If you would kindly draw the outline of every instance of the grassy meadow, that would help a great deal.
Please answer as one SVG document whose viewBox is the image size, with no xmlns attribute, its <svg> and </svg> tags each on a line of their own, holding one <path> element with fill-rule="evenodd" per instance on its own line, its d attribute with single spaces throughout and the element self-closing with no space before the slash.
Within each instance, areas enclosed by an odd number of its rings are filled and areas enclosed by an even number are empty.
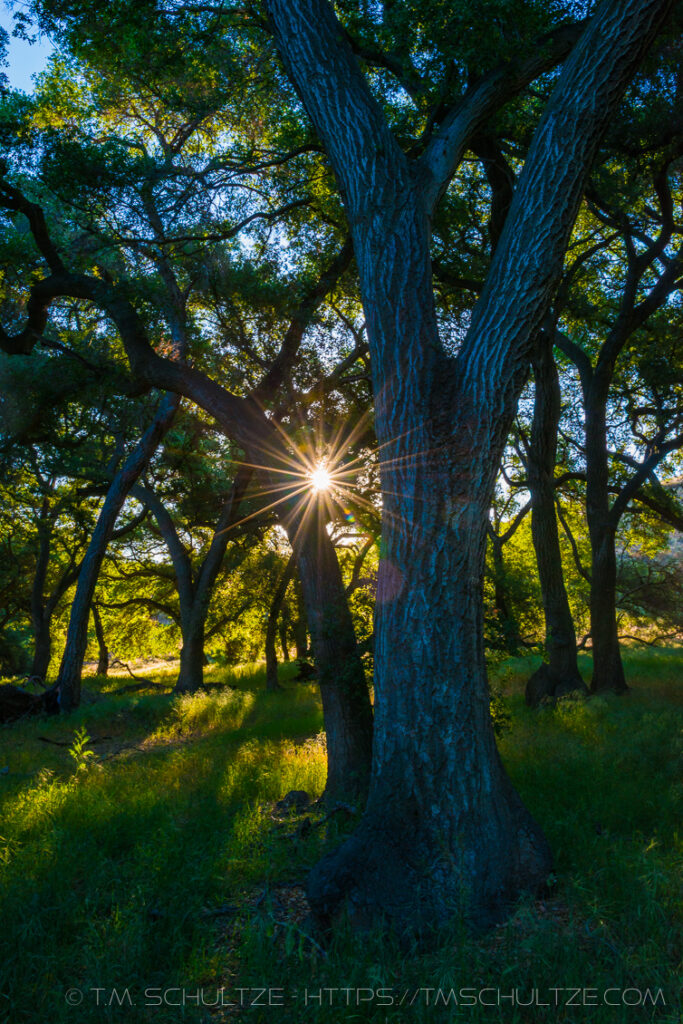
<svg viewBox="0 0 683 1024">
<path fill-rule="evenodd" d="M 456 922 L 434 950 L 418 953 L 384 934 L 353 935 L 342 925 L 327 949 L 308 931 L 303 887 L 308 867 L 353 827 L 354 815 L 343 809 L 329 815 L 315 807 L 289 815 L 274 804 L 294 788 L 319 796 L 325 780 L 325 746 L 316 686 L 292 682 L 293 666 L 282 666 L 283 693 L 266 694 L 261 666 L 209 670 L 207 680 L 225 685 L 194 696 L 171 697 L 172 674 L 157 673 L 148 690 L 130 691 L 130 678 L 88 679 L 82 709 L 67 719 L 39 718 L 0 728 L 0 1020 L 18 1024 L 90 1024 L 96 1022 L 358 1022 L 418 1024 L 434 1021 L 679 1021 L 683 927 L 682 890 L 683 840 L 683 663 L 680 650 L 631 651 L 625 660 L 632 691 L 623 698 L 568 700 L 531 712 L 523 704 L 523 687 L 534 660 L 508 661 L 496 669 L 495 684 L 509 720 L 499 743 L 508 770 L 527 805 L 542 823 L 556 856 L 555 871 L 546 894 L 520 902 L 508 922 L 485 936 L 467 937 Z"/>
</svg>

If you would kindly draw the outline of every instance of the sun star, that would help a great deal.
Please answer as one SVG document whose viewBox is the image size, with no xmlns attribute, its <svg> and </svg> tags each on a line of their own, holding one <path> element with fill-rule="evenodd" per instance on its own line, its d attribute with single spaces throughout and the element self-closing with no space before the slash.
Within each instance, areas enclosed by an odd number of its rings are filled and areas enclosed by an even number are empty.
<svg viewBox="0 0 683 1024">
<path fill-rule="evenodd" d="M 322 466 L 318 466 L 311 474 L 311 484 L 314 490 L 319 491 L 324 491 L 329 489 L 331 482 L 331 478 L 329 472 Z"/>
</svg>

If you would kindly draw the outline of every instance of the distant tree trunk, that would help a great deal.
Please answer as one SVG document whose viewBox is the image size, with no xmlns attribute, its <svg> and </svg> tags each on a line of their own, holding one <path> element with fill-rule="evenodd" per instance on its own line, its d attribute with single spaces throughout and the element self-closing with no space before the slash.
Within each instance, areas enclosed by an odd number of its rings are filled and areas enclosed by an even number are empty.
<svg viewBox="0 0 683 1024">
<path fill-rule="evenodd" d="M 278 619 L 287 590 L 296 570 L 295 555 L 291 555 L 288 561 L 275 589 L 269 612 L 267 625 L 265 645 L 266 657 L 266 691 L 275 692 L 281 689 L 278 681 L 276 645 Z"/>
<path fill-rule="evenodd" d="M 222 564 L 229 539 L 229 528 L 235 523 L 242 500 L 252 477 L 252 469 L 243 466 L 237 473 L 216 525 L 209 549 L 192 582 L 191 613 L 185 617 L 188 624 L 188 635 L 183 630 L 183 651 L 181 655 L 181 668 L 175 691 L 180 692 L 193 692 L 203 685 L 203 669 L 206 662 L 204 651 L 206 621 L 214 585 Z M 187 653 L 183 659 L 183 653 L 187 646 Z"/>
<path fill-rule="evenodd" d="M 57 684 L 61 711 L 68 712 L 77 707 L 80 702 L 82 668 L 87 646 L 87 628 L 93 596 L 108 543 L 112 536 L 117 518 L 125 501 L 172 422 L 179 403 L 178 395 L 166 395 L 162 400 L 153 422 L 112 480 L 82 564 L 68 625 L 66 645 L 60 668 Z"/>
<path fill-rule="evenodd" d="M 606 416 L 606 388 L 598 374 L 584 382 L 585 415 L 586 491 L 586 511 L 591 547 L 591 593 L 590 598 L 593 669 L 591 689 L 594 693 L 608 691 L 623 693 L 628 689 L 622 662 L 618 633 L 616 602 L 617 567 L 616 548 L 616 524 L 610 511 Z"/>
<path fill-rule="evenodd" d="M 46 613 L 44 594 L 50 555 L 52 525 L 49 519 L 49 502 L 46 496 L 42 504 L 40 521 L 38 530 L 39 542 L 39 549 L 31 595 L 31 617 L 34 636 L 34 652 L 30 675 L 45 679 L 48 671 L 51 655 L 50 615 Z"/>
<path fill-rule="evenodd" d="M 37 620 L 33 618 L 34 640 L 34 652 L 30 674 L 44 680 L 47 676 L 51 657 L 52 646 L 50 618 L 44 614 Z"/>
<path fill-rule="evenodd" d="M 305 621 L 298 619 L 293 624 L 293 630 L 295 645 L 295 658 L 302 661 L 308 657 L 308 653 L 307 631 Z"/>
<path fill-rule="evenodd" d="M 31 594 L 31 616 L 35 640 L 34 653 L 30 674 L 45 681 L 48 673 L 52 650 L 51 626 L 54 614 L 60 600 L 77 579 L 80 567 L 73 559 L 57 580 L 50 594 L 46 597 L 45 592 L 51 549 L 53 523 L 49 508 L 49 500 L 44 498 L 39 529 L 40 543 L 39 554 Z"/>
<path fill-rule="evenodd" d="M 288 634 L 289 632 L 289 623 L 285 613 L 282 615 L 279 630 L 280 643 L 282 651 L 283 662 L 287 663 L 290 661 L 289 642 Z"/>
<path fill-rule="evenodd" d="M 95 631 L 98 647 L 98 661 L 96 674 L 99 676 L 107 676 L 109 665 L 109 652 L 107 647 L 101 618 L 97 604 L 93 602 L 92 609 Z"/>
<path fill-rule="evenodd" d="M 151 511 L 167 546 L 173 566 L 180 607 L 180 621 L 182 636 L 179 673 L 174 692 L 196 692 L 204 683 L 204 667 L 207 663 L 204 649 L 206 620 L 214 585 L 224 557 L 229 538 L 229 529 L 234 522 L 241 502 L 252 475 L 251 468 L 243 467 L 237 473 L 229 494 L 223 505 L 209 548 L 201 564 L 195 572 L 189 555 L 180 538 L 170 514 L 161 500 L 150 488 L 138 485 L 132 489 L 132 494 L 145 504 Z"/>
<path fill-rule="evenodd" d="M 559 379 L 550 341 L 544 332 L 539 337 L 533 357 L 535 388 L 534 412 L 527 466 L 528 485 L 532 503 L 531 529 L 539 576 L 546 627 L 545 644 L 548 660 L 530 679 L 527 688 L 527 702 L 534 706 L 545 696 L 560 696 L 575 690 L 587 691 L 578 668 L 575 629 L 565 585 L 555 505 L 554 477 L 556 464 L 558 431 L 561 412 L 561 397 Z"/>
<path fill-rule="evenodd" d="M 298 530 L 299 522 L 286 524 L 296 559 L 310 632 L 313 655 L 318 673 L 328 750 L 328 770 L 324 797 L 327 802 L 360 798 L 367 790 L 372 754 L 373 717 L 369 694 L 336 552 L 327 532 L 322 503 L 318 502 L 308 513 L 305 528 Z"/>
<path fill-rule="evenodd" d="M 198 615 L 191 615 L 189 620 L 182 627 L 182 648 L 180 654 L 180 666 L 179 675 L 173 692 L 181 693 L 195 692 L 204 685 L 204 633 L 205 617 Z"/>
<path fill-rule="evenodd" d="M 302 660 L 308 657 L 308 631 L 305 610 L 305 606 L 300 581 L 297 576 L 295 585 L 297 612 L 297 615 L 292 624 L 292 629 L 295 646 L 295 656 L 297 660 Z"/>
<path fill-rule="evenodd" d="M 512 656 L 519 654 L 520 640 L 520 630 L 515 614 L 512 600 L 509 596 L 509 588 L 507 574 L 504 560 L 502 539 L 493 528 L 489 528 L 488 535 L 491 546 L 493 565 L 494 600 L 503 636 L 503 641 L 506 651 Z"/>
</svg>

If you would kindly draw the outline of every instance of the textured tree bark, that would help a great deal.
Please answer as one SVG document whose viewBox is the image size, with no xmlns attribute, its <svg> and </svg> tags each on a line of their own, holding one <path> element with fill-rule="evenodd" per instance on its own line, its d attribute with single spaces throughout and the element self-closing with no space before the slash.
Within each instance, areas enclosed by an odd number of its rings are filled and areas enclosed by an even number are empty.
<svg viewBox="0 0 683 1024">
<path fill-rule="evenodd" d="M 617 562 L 615 544 L 616 524 L 610 508 L 606 418 L 606 387 L 599 376 L 594 376 L 584 383 L 586 478 L 586 511 L 591 547 L 591 592 L 590 599 L 593 670 L 591 693 L 608 691 L 622 693 L 628 690 L 619 645 L 616 605 Z"/>
<path fill-rule="evenodd" d="M 601 137 L 635 67 L 671 5 L 665 0 L 609 0 L 601 5 L 566 66 L 533 141 L 469 331 L 456 361 L 448 358 L 439 340 L 431 279 L 430 218 L 478 121 L 465 101 L 447 121 L 416 167 L 399 149 L 326 0 L 265 0 L 276 43 L 332 163 L 351 225 L 371 351 L 383 499 L 383 528 L 375 629 L 375 730 L 371 786 L 366 811 L 356 832 L 312 871 L 307 892 L 315 915 L 326 923 L 345 905 L 358 923 L 388 915 L 402 930 L 436 927 L 459 909 L 480 926 L 496 920 L 519 890 L 542 883 L 551 865 L 547 842 L 510 784 L 499 759 L 490 720 L 483 638 L 482 588 L 486 526 L 499 461 L 526 373 L 531 339 L 539 329 L 556 284 L 588 170 Z M 307 596 L 311 637 L 322 634 Z"/>
<path fill-rule="evenodd" d="M 178 396 L 168 395 L 163 398 L 153 422 L 114 478 L 110 486 L 81 566 L 76 592 L 70 614 L 65 651 L 61 662 L 57 684 L 60 708 L 64 713 L 73 710 L 80 702 L 82 668 L 87 646 L 87 629 L 91 606 L 97 581 L 108 543 L 113 533 L 117 517 L 130 491 L 144 470 L 162 438 L 170 426 L 179 404 Z"/>
<path fill-rule="evenodd" d="M 92 611 L 96 637 L 98 645 L 98 661 L 96 675 L 107 677 L 109 665 L 109 652 L 107 646 L 101 617 L 96 603 L 92 603 Z"/>
<path fill-rule="evenodd" d="M 561 696 L 573 691 L 587 691 L 578 668 L 575 630 L 565 585 L 555 505 L 554 475 L 556 463 L 558 430 L 561 412 L 561 397 L 559 379 L 550 341 L 545 333 L 540 333 L 533 355 L 535 390 L 534 412 L 527 466 L 528 485 L 532 503 L 531 529 L 539 576 L 545 620 L 545 646 L 548 661 L 530 679 L 526 690 L 527 703 L 533 706 L 545 696 Z"/>
</svg>

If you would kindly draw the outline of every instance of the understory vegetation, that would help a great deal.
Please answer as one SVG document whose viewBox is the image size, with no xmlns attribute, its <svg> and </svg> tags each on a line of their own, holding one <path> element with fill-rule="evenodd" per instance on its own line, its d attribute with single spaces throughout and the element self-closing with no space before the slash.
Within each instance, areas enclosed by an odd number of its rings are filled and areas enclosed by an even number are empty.
<svg viewBox="0 0 683 1024">
<path fill-rule="evenodd" d="M 358 808 L 280 807 L 275 804 L 291 791 L 305 791 L 313 803 L 324 788 L 326 763 L 318 687 L 294 681 L 295 665 L 280 667 L 281 692 L 266 693 L 262 665 L 207 669 L 207 691 L 173 696 L 174 674 L 155 673 L 147 689 L 123 676 L 87 677 L 81 707 L 68 718 L 32 718 L 0 729 L 0 1019 L 16 1024 L 32 1021 L 66 1024 L 111 1021 L 417 1021 L 680 1021 L 679 970 L 683 941 L 681 902 L 683 740 L 679 648 L 625 651 L 631 690 L 626 697 L 567 698 L 530 712 L 522 695 L 534 659 L 512 659 L 498 664 L 492 676 L 501 723 L 499 744 L 506 768 L 524 800 L 547 834 L 555 856 L 554 874 L 542 895 L 520 901 L 507 923 L 482 936 L 466 936 L 457 914 L 453 930 L 420 954 L 378 929 L 360 937 L 341 924 L 325 949 L 309 928 L 303 887 L 309 867 L 355 825 Z M 619 1006 L 603 1005 L 605 990 L 618 990 Z M 588 1005 L 576 1005 L 573 989 L 588 990 Z M 489 990 L 474 1007 L 466 1002 L 482 990 Z"/>
</svg>

